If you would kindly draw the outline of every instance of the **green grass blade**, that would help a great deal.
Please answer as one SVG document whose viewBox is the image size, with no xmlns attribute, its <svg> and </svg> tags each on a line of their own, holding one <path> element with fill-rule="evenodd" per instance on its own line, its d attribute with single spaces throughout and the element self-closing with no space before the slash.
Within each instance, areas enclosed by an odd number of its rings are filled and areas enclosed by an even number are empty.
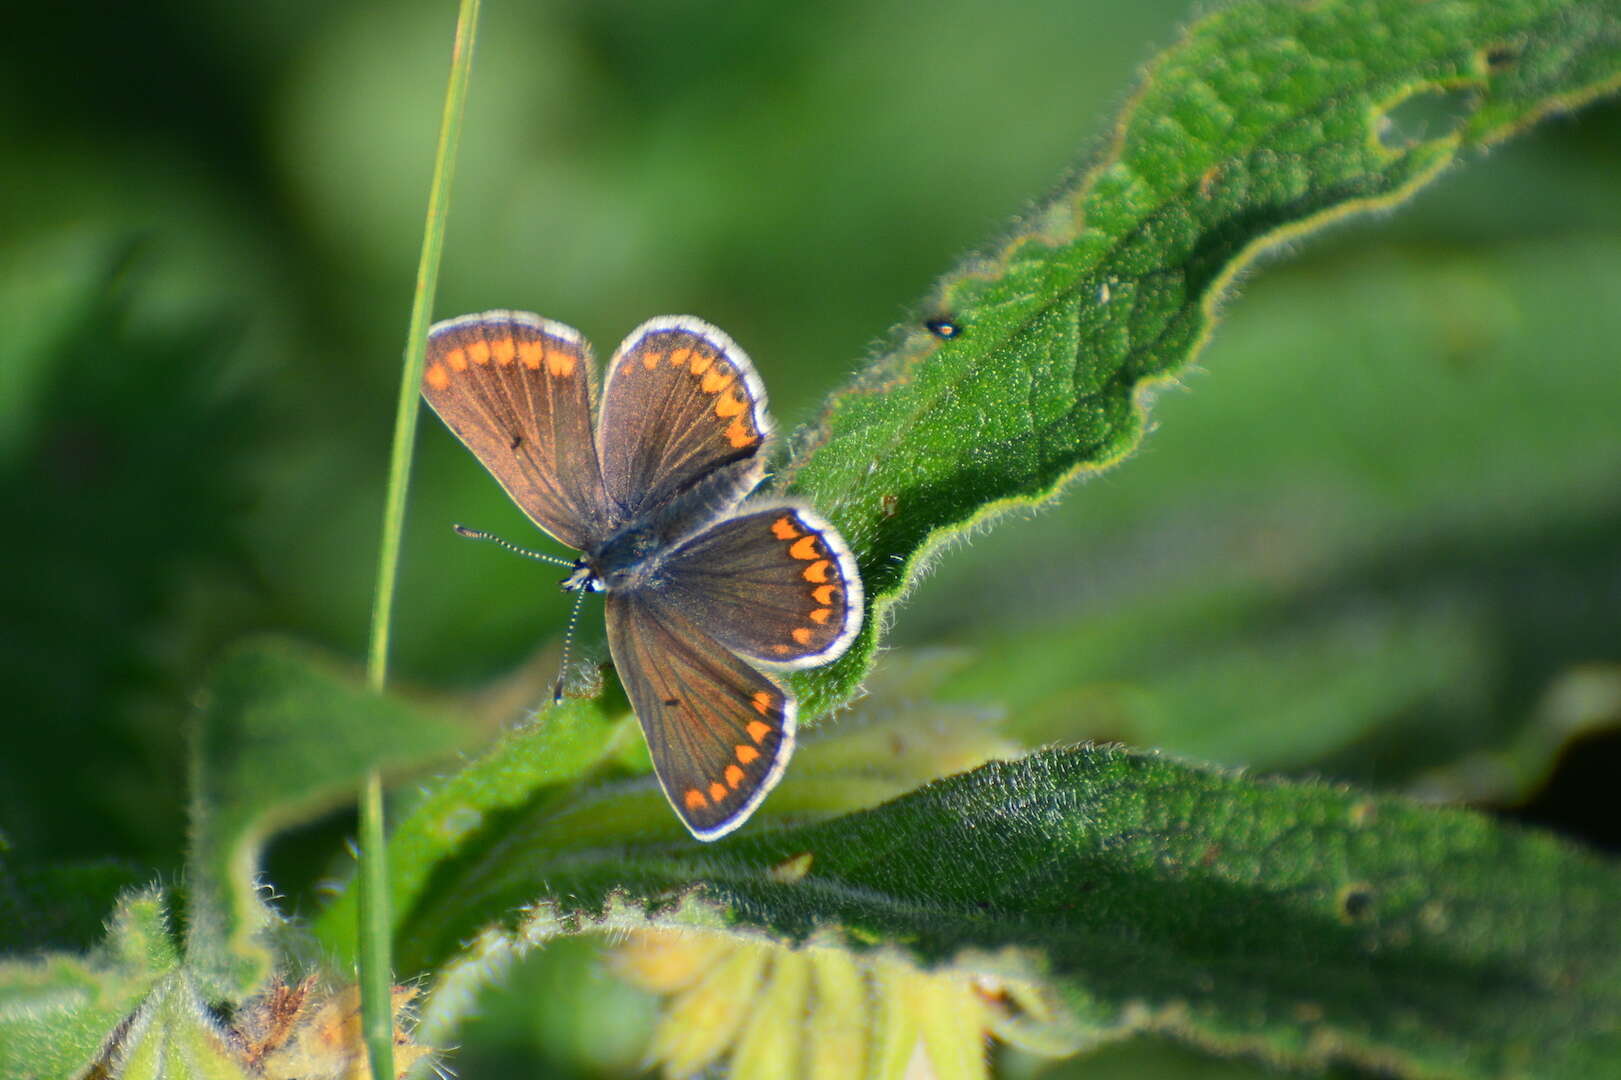
<svg viewBox="0 0 1621 1080">
<path fill-rule="evenodd" d="M 382 532 L 367 668 L 368 683 L 380 692 L 387 680 L 388 637 L 420 399 L 419 390 L 425 340 L 432 315 L 454 170 L 475 47 L 479 0 L 461 0 L 407 340 L 405 348 Z M 393 1080 L 392 971 L 381 777 L 375 770 L 367 775 L 360 805 L 360 856 L 361 934 L 360 967 L 364 1032 L 374 1080 Z"/>
</svg>

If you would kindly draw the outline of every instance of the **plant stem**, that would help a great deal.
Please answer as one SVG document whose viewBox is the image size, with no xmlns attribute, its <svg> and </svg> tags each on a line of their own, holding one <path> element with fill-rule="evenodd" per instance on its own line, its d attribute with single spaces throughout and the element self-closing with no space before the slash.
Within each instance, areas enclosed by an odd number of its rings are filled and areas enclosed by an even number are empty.
<svg viewBox="0 0 1621 1080">
<path fill-rule="evenodd" d="M 456 154 L 472 64 L 480 0 L 460 0 L 454 47 L 429 198 L 424 235 L 403 362 L 382 529 L 367 664 L 368 685 L 377 692 L 386 685 L 389 634 L 419 402 L 419 389 L 426 336 L 432 314 Z M 375 769 L 367 775 L 360 803 L 359 946 L 363 1028 L 374 1080 L 394 1080 L 391 933 L 381 777 Z"/>
</svg>

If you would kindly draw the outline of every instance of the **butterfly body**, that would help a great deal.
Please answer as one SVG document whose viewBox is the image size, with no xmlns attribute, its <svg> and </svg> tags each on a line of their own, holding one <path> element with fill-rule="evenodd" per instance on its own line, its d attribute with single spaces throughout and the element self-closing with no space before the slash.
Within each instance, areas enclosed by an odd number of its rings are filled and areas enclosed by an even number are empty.
<svg viewBox="0 0 1621 1080">
<path fill-rule="evenodd" d="M 661 565 L 684 541 L 733 509 L 748 492 L 729 476 L 725 485 L 701 484 L 694 490 L 680 492 L 666 505 L 622 524 L 599 545 L 585 550 L 578 564 L 590 571 L 595 591 L 641 587 L 657 587 Z"/>
<path fill-rule="evenodd" d="M 790 501 L 747 501 L 766 471 L 762 452 L 771 434 L 764 389 L 746 354 L 723 332 L 688 315 L 651 319 L 626 337 L 609 364 L 598 417 L 590 346 L 576 330 L 523 312 L 495 311 L 439 323 L 430 332 L 423 395 L 536 524 L 581 553 L 562 587 L 606 593 L 609 649 L 646 735 L 659 781 L 684 824 L 701 840 L 720 837 L 746 820 L 780 776 L 793 749 L 796 715 L 792 693 L 754 665 L 793 670 L 827 663 L 843 653 L 861 626 L 863 593 L 854 558 L 835 529 L 807 506 Z"/>
</svg>

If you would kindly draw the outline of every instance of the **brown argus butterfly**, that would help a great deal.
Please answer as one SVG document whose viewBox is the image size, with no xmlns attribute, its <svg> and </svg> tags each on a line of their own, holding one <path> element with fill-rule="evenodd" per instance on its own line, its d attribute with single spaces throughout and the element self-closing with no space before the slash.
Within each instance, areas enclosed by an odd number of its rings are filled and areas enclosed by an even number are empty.
<svg viewBox="0 0 1621 1080">
<path fill-rule="evenodd" d="M 747 355 L 722 331 L 691 316 L 665 316 L 646 321 L 623 341 L 609 363 L 598 422 L 593 432 L 594 367 L 590 346 L 578 331 L 532 314 L 494 310 L 437 323 L 429 334 L 423 392 L 426 400 L 536 524 L 580 554 L 562 588 L 605 592 L 607 633 L 613 661 L 647 738 L 659 782 L 683 823 L 701 840 L 715 839 L 742 825 L 778 780 L 793 750 L 796 718 L 793 693 L 754 665 L 799 669 L 826 664 L 844 653 L 863 618 L 862 587 L 853 556 L 835 528 L 803 504 L 777 500 L 743 501 L 765 474 L 762 450 L 771 434 L 764 389 Z"/>
</svg>

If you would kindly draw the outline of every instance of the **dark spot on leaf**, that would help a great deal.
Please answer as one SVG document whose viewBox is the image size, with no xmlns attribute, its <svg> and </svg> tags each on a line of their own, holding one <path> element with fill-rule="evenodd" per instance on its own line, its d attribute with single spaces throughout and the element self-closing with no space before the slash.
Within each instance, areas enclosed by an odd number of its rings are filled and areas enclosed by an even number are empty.
<svg viewBox="0 0 1621 1080">
<path fill-rule="evenodd" d="M 949 340 L 958 337 L 962 331 L 961 325 L 950 318 L 944 317 L 936 317 L 925 320 L 924 324 L 925 328 L 936 337 Z"/>
<path fill-rule="evenodd" d="M 1345 886 L 1340 892 L 1338 899 L 1338 905 L 1342 918 L 1348 922 L 1360 922 L 1368 916 L 1373 906 L 1374 896 L 1370 887 L 1361 883 Z"/>
<path fill-rule="evenodd" d="M 1483 56 L 1488 70 L 1494 73 L 1502 71 L 1516 62 L 1522 53 L 1519 45 L 1502 44 L 1488 48 Z"/>
</svg>

